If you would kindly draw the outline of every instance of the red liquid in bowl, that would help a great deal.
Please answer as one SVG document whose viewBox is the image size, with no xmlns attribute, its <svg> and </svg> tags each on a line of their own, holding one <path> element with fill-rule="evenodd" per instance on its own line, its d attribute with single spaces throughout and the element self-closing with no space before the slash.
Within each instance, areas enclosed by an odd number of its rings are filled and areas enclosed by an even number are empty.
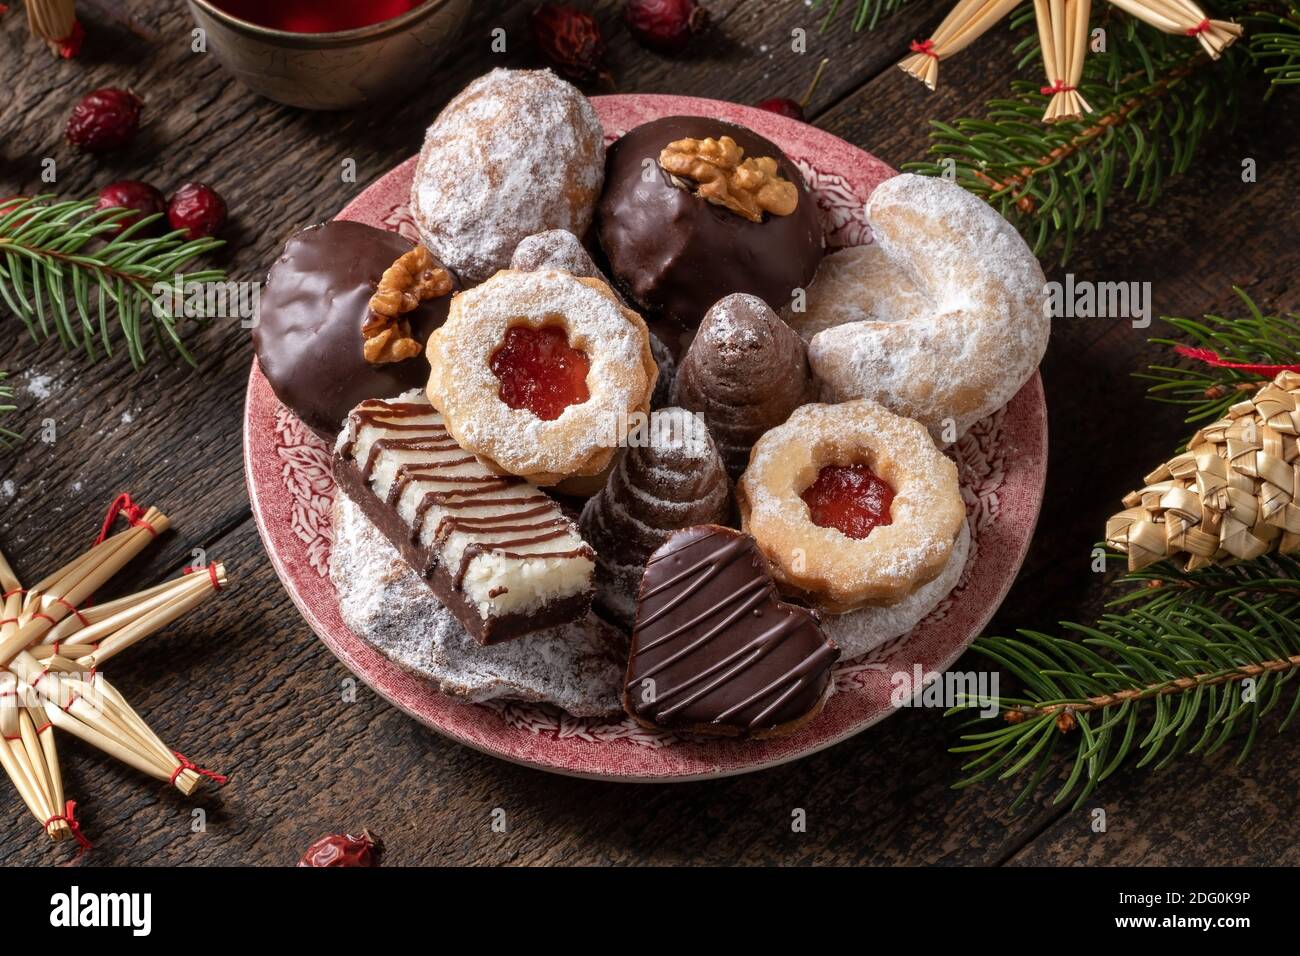
<svg viewBox="0 0 1300 956">
<path fill-rule="evenodd" d="M 294 33 L 314 34 L 352 30 L 376 24 L 399 16 L 421 5 L 426 0 L 212 0 L 214 6 L 235 17 L 263 27 Z"/>
</svg>

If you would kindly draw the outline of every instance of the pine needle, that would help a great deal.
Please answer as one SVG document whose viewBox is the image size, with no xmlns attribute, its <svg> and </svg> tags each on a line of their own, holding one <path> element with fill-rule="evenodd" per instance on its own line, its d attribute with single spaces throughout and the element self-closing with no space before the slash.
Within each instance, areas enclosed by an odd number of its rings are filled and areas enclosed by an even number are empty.
<svg viewBox="0 0 1300 956">
<path fill-rule="evenodd" d="M 1221 368 L 1195 362 L 1178 365 L 1171 364 L 1179 360 L 1173 350 L 1175 346 L 1188 344 L 1212 350 L 1227 362 L 1276 365 L 1300 363 L 1300 314 L 1292 313 L 1266 315 L 1242 288 L 1233 287 L 1244 308 L 1244 314 L 1230 317 L 1208 314 L 1199 318 L 1161 317 L 1160 321 L 1181 335 L 1181 339 L 1158 337 L 1150 341 L 1169 347 L 1170 364 L 1153 365 L 1145 372 L 1136 373 L 1136 377 L 1149 382 L 1148 395 L 1153 401 L 1184 406 L 1187 410 L 1186 423 L 1195 424 L 1213 421 L 1223 417 L 1229 407 L 1253 394 L 1265 381 L 1260 376 L 1249 371 Z"/>
<path fill-rule="evenodd" d="M 856 32 L 864 29 L 873 30 L 881 20 L 895 13 L 907 4 L 910 0 L 854 0 L 854 11 L 852 21 L 852 29 Z M 829 0 L 827 12 L 822 22 L 822 30 L 827 29 L 842 7 L 842 0 Z M 814 11 L 823 5 L 823 0 L 815 0 L 813 7 Z"/>
<path fill-rule="evenodd" d="M 0 418 L 16 410 L 17 405 L 11 404 L 14 395 L 13 389 L 5 383 L 7 376 L 6 372 L 0 371 Z M 19 434 L 0 425 L 0 448 L 7 448 L 22 438 Z"/>
<path fill-rule="evenodd" d="M 146 329 L 191 364 L 195 363 L 180 337 L 171 305 L 174 291 L 178 297 L 187 284 L 226 280 L 224 271 L 213 269 L 184 273 L 183 268 L 196 257 L 225 244 L 215 239 L 186 240 L 183 230 L 156 237 L 142 235 L 160 216 L 144 217 L 114 236 L 120 222 L 134 213 L 124 209 L 96 210 L 94 200 L 61 201 L 46 195 L 0 205 L 0 305 L 18 317 L 36 342 L 55 337 L 65 349 L 84 351 L 90 360 L 113 353 L 114 339 L 122 339 L 134 368 L 147 361 Z"/>
<path fill-rule="evenodd" d="M 1279 732 L 1287 726 L 1300 705 L 1300 560 L 1274 556 L 1187 575 L 1164 563 L 1120 579 L 1129 590 L 1113 603 L 1114 610 L 1092 625 L 1064 622 L 1061 636 L 1021 629 L 1015 637 L 981 637 L 972 647 L 1011 675 L 1023 690 L 993 701 L 1000 715 L 969 722 L 953 752 L 978 755 L 963 768 L 967 775 L 954 786 L 965 787 L 995 775 L 1004 780 L 1033 770 L 1017 798 L 1018 804 L 1032 797 L 1054 766 L 1062 769 L 1058 751 L 1074 751 L 1073 769 L 1053 796 L 1053 803 L 1073 797 L 1076 809 L 1103 780 L 1123 765 L 1163 767 L 1185 753 L 1211 754 L 1240 736 L 1242 758 L 1250 751 L 1262 719 L 1277 712 Z M 961 700 L 949 713 L 966 715 L 990 704 Z"/>
</svg>

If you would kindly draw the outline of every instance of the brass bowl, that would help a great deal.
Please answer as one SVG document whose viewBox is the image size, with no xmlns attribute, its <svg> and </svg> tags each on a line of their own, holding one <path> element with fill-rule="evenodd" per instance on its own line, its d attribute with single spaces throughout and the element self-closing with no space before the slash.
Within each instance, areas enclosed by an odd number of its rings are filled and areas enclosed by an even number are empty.
<svg viewBox="0 0 1300 956">
<path fill-rule="evenodd" d="M 399 16 L 367 27 L 331 33 L 305 34 L 269 29 L 232 16 L 205 0 L 186 0 L 196 24 L 205 31 L 208 47 L 222 65 L 253 91 L 281 103 L 313 110 L 343 110 L 381 102 L 393 94 L 428 80 L 457 39 L 470 11 L 470 0 L 430 0 Z"/>
</svg>

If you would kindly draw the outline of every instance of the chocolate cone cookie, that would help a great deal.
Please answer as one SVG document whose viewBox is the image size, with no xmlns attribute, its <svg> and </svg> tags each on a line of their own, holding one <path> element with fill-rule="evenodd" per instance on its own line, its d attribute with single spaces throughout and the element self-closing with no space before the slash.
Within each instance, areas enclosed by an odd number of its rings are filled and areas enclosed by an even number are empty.
<svg viewBox="0 0 1300 956">
<path fill-rule="evenodd" d="M 628 448 L 602 491 L 588 501 L 580 520 L 585 539 L 596 549 L 599 572 L 597 602 L 612 617 L 629 628 L 635 616 L 635 601 L 646 559 L 676 531 L 693 525 L 724 523 L 732 512 L 731 488 L 721 460 L 702 419 L 681 409 L 673 408 L 658 411 L 651 417 L 645 441 Z"/>
<path fill-rule="evenodd" d="M 676 405 L 702 414 L 732 478 L 744 472 L 752 446 L 765 431 L 783 423 L 794 409 L 813 400 L 813 385 L 802 340 L 759 298 L 745 294 L 733 294 L 719 301 L 707 312 L 694 341 L 678 367 L 671 398 Z"/>
</svg>

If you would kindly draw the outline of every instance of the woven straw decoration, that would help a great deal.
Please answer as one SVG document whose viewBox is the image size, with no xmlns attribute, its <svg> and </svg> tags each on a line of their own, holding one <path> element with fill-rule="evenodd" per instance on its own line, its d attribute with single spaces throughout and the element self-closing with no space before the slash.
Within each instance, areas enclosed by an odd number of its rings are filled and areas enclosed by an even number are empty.
<svg viewBox="0 0 1300 956">
<path fill-rule="evenodd" d="M 1112 517 L 1106 525 L 1106 541 L 1113 547 L 1128 554 L 1130 570 L 1138 570 L 1167 558 L 1187 556 L 1186 570 L 1191 571 L 1233 558 L 1251 559 L 1275 550 L 1280 555 L 1300 551 L 1300 373 L 1285 370 L 1248 400 L 1230 407 L 1226 417 L 1199 430 L 1185 451 L 1146 476 L 1146 486 L 1124 498 L 1125 510 Z"/>
</svg>

